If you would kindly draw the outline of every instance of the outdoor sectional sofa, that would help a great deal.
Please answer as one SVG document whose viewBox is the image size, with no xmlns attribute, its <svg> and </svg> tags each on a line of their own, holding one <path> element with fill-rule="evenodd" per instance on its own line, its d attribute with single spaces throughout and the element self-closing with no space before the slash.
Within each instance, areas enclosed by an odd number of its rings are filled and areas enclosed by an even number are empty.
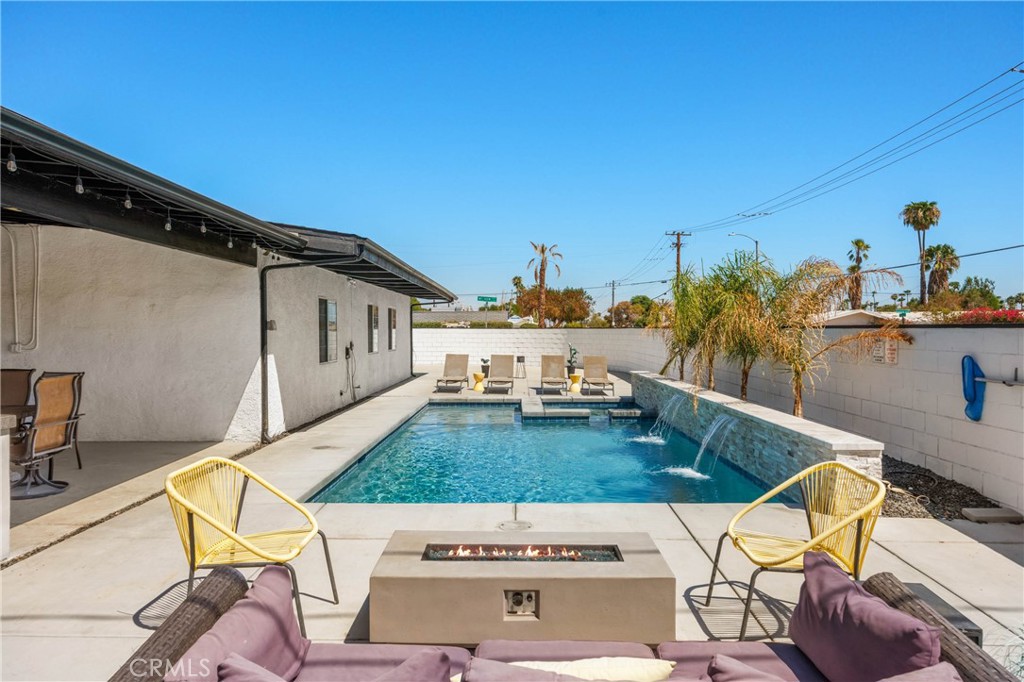
<svg viewBox="0 0 1024 682">
<path fill-rule="evenodd" d="M 878 574 L 867 580 L 863 587 L 886 602 L 879 602 L 858 586 L 853 598 L 869 601 L 873 612 L 857 616 L 859 632 L 840 634 L 835 623 L 856 608 L 852 603 L 827 605 L 815 604 L 814 581 L 826 601 L 835 593 L 836 579 L 816 568 L 810 570 L 790 627 L 795 640 L 799 635 L 801 611 L 810 609 L 824 618 L 812 626 L 815 632 L 802 634 L 807 654 L 795 644 L 747 641 L 695 641 L 662 643 L 654 650 L 644 644 L 625 642 L 535 641 L 488 640 L 480 643 L 474 653 L 461 647 L 324 642 L 311 642 L 300 636 L 292 607 L 291 582 L 284 569 L 272 565 L 261 572 L 250 589 L 237 569 L 216 568 L 112 677 L 113 682 L 189 682 L 287 680 L 297 682 L 430 682 L 463 673 L 463 682 L 527 682 L 531 680 L 574 680 L 578 678 L 508 665 L 514 661 L 573 661 L 603 657 L 627 657 L 656 665 L 657 658 L 675 662 L 669 680 L 784 680 L 788 682 L 877 679 L 914 680 L 1010 681 L 1017 679 L 890 574 Z M 909 675 L 877 677 L 865 671 L 875 665 L 918 669 Z M 892 621 L 914 621 L 913 632 L 895 633 Z M 865 629 L 881 629 L 883 637 L 863 635 Z M 812 660 L 832 671 L 827 679 Z M 857 655 L 857 648 L 870 647 L 870 656 Z"/>
</svg>

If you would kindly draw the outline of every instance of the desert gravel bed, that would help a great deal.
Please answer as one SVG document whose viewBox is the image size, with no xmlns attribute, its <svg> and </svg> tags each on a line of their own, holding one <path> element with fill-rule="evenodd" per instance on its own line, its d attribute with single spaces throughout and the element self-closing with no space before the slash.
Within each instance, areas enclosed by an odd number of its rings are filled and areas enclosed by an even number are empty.
<svg viewBox="0 0 1024 682">
<path fill-rule="evenodd" d="M 882 516 L 910 518 L 934 518 L 942 520 L 964 519 L 960 509 L 966 507 L 998 507 L 996 503 L 967 486 L 940 476 L 925 468 L 883 456 L 883 479 L 891 484 L 882 512 Z"/>
</svg>

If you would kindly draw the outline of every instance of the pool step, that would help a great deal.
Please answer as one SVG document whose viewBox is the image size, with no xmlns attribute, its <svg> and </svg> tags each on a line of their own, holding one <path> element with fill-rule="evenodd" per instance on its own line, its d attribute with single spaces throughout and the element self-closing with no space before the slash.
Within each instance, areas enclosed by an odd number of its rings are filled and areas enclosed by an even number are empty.
<svg viewBox="0 0 1024 682">
<path fill-rule="evenodd" d="M 637 408 L 626 408 L 622 409 L 608 409 L 609 420 L 624 420 L 647 419 L 654 419 L 657 415 L 656 411 Z"/>
</svg>

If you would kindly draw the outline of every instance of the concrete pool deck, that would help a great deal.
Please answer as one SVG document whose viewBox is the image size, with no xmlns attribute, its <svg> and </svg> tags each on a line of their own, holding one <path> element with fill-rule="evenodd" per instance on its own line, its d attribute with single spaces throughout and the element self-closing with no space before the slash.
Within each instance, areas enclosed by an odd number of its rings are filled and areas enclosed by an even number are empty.
<svg viewBox="0 0 1024 682">
<path fill-rule="evenodd" d="M 183 596 L 187 565 L 166 501 L 159 498 L 144 503 L 0 570 L 2 653 L 1 679 L 7 680 L 107 679 L 150 633 L 152 628 Z M 737 584 L 732 591 L 718 587 L 711 607 L 701 607 L 717 538 L 741 504 L 489 504 L 436 505 L 309 504 L 329 538 L 342 603 L 338 606 L 318 598 L 331 594 L 321 551 L 314 542 L 296 562 L 310 638 L 321 640 L 365 640 L 368 634 L 367 607 L 369 576 L 393 530 L 493 530 L 506 520 L 529 521 L 537 532 L 648 532 L 676 575 L 676 638 L 681 639 L 735 638 L 738 631 L 745 585 L 753 568 L 737 551 L 726 550 L 721 564 L 726 577 Z M 905 582 L 921 582 L 984 629 L 985 648 L 1001 661 L 1024 645 L 1020 637 L 1024 616 L 1024 526 L 884 518 L 879 521 L 865 564 L 865 576 L 888 570 Z M 244 463 L 295 497 L 304 498 L 418 411 L 433 396 L 436 368 L 426 368 L 428 373 L 247 456 Z M 768 607 L 756 599 L 749 637 L 784 639 L 786 617 L 797 596 L 801 580 L 799 575 L 765 574 L 758 581 L 758 590 L 772 598 Z M 242 530 L 285 525 L 271 501 L 254 493 L 247 498 Z M 763 523 L 775 529 L 801 526 L 802 512 L 774 506 L 764 511 Z M 532 382 L 515 382 L 526 396 Z M 466 395 L 467 400 L 493 399 Z"/>
</svg>

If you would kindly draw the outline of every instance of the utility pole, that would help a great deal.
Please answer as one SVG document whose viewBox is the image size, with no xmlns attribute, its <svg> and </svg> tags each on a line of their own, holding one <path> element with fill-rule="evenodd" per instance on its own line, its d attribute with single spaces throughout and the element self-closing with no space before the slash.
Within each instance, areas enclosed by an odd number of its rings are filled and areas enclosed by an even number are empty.
<svg viewBox="0 0 1024 682">
<path fill-rule="evenodd" d="M 611 297 L 612 301 L 611 308 L 611 326 L 614 328 L 616 325 L 615 296 L 615 289 L 618 283 L 613 279 L 610 283 L 606 283 L 606 286 L 611 286 Z"/>
<path fill-rule="evenodd" d="M 692 236 L 691 233 L 679 231 L 671 231 L 664 233 L 668 236 L 675 236 L 675 242 L 674 247 L 676 251 L 676 276 L 678 277 L 681 272 L 681 267 L 680 254 L 682 245 L 681 238 Z"/>
</svg>

